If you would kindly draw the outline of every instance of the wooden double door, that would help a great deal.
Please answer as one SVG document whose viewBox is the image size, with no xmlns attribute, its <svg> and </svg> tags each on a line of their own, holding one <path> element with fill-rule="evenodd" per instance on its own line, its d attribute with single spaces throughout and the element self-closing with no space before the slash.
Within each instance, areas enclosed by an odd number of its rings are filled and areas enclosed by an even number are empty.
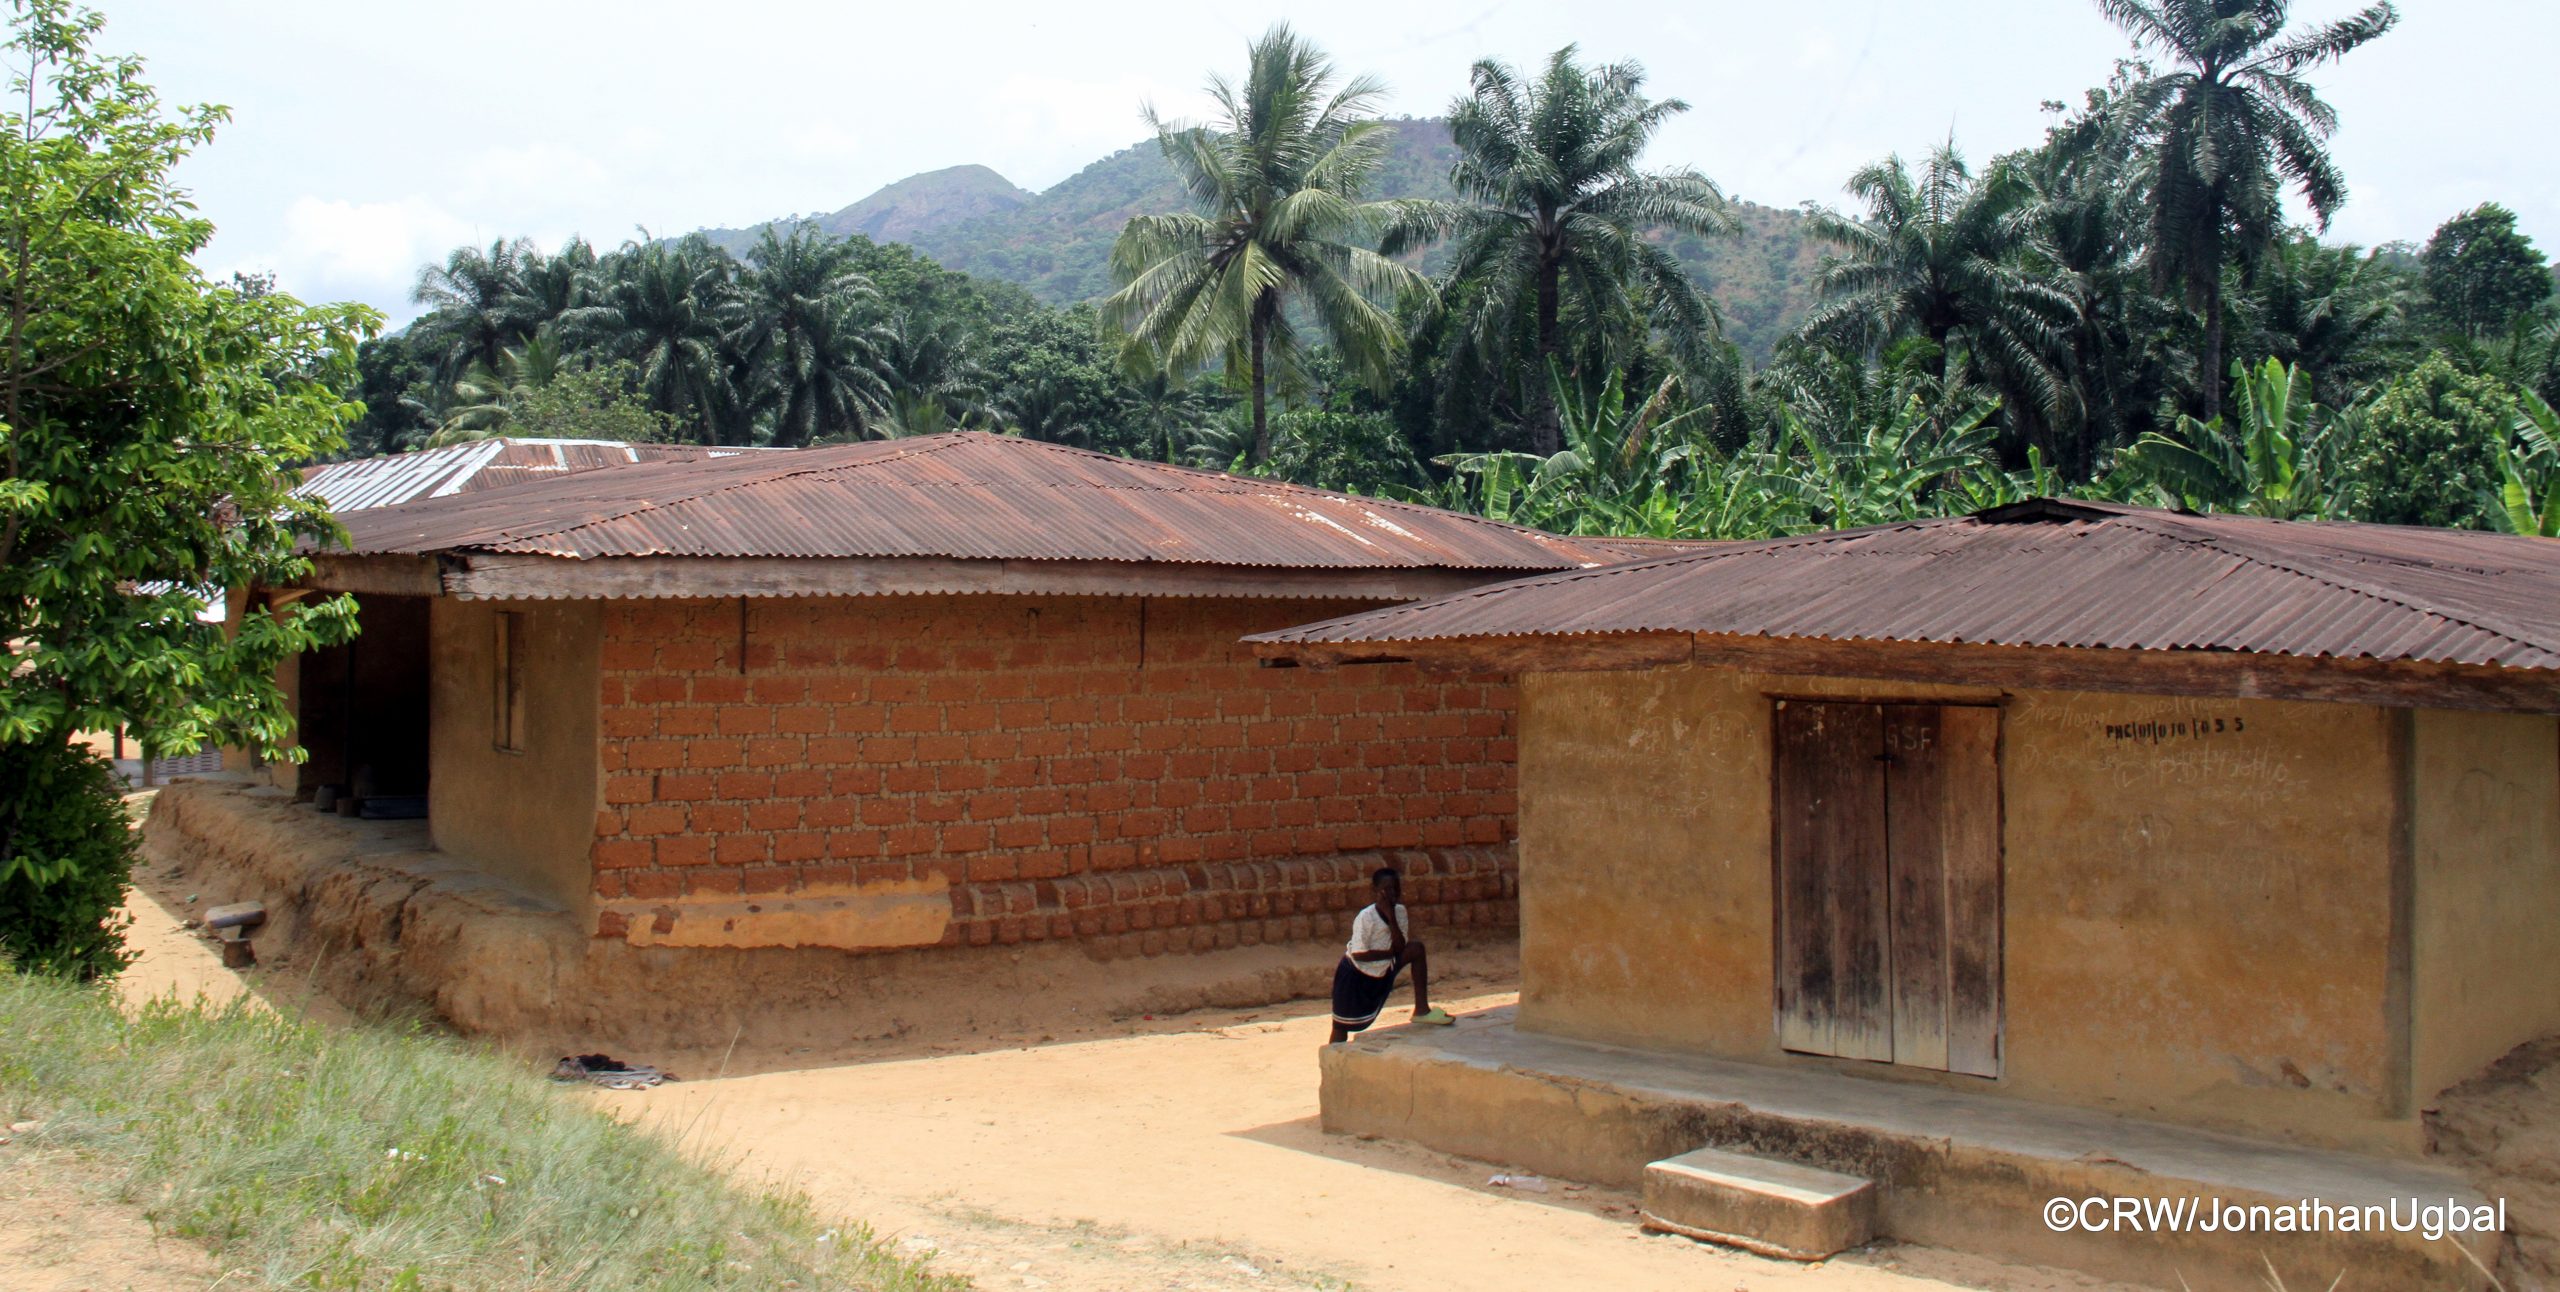
<svg viewBox="0 0 2560 1292">
<path fill-rule="evenodd" d="M 2001 1006 L 2001 813 L 1998 757 L 1999 709 L 1982 706 L 1782 701 L 1775 703 L 1776 1025 L 1781 1046 L 1790 1051 L 1887 1062 L 1985 1076 L 1999 1074 Z"/>
</svg>

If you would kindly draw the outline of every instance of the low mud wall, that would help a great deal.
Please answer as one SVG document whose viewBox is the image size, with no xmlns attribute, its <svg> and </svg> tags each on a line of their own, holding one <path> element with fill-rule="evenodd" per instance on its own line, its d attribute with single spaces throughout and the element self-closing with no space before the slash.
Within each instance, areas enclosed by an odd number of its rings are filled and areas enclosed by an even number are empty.
<svg viewBox="0 0 2560 1292">
<path fill-rule="evenodd" d="M 144 830 L 153 864 L 177 867 L 208 904 L 260 899 L 270 914 L 256 941 L 262 957 L 289 956 L 333 995 L 359 1008 L 430 1010 L 459 1030 L 551 1052 L 612 1047 L 651 1055 L 728 1046 L 817 1046 L 900 1037 L 1034 1029 L 1068 1009 L 1111 1014 L 1164 1013 L 1321 997 L 1329 988 L 1335 948 L 1352 910 L 1240 908 L 1221 936 L 1178 944 L 1149 928 L 1078 941 L 890 951 L 660 944 L 596 933 L 568 910 L 430 847 L 424 822 L 360 822 L 321 815 L 282 792 L 235 776 L 181 781 L 158 794 Z M 1490 924 L 1436 924 L 1428 907 L 1416 910 L 1417 923 L 1441 946 L 1509 940 L 1512 929 Z M 1049 896 L 1024 883 L 1015 919 L 1029 925 Z"/>
<path fill-rule="evenodd" d="M 2134 1228 L 2056 1233 L 2044 1220 L 2051 1199 L 2141 1199 L 2281 1207 L 2316 1197 L 2334 1206 L 2491 1201 L 2447 1164 L 2422 1164 L 2283 1146 L 1993 1096 L 1835 1077 L 1809 1083 L 1800 1072 L 1558 1041 L 1516 1032 L 1506 1010 L 1464 1019 L 1456 1030 L 1388 1029 L 1321 1051 L 1322 1126 L 1329 1133 L 1390 1139 L 1551 1176 L 1633 1190 L 1649 1162 L 1708 1146 L 1874 1180 L 1879 1190 L 1878 1235 L 2164 1289 L 2266 1287 L 2272 1274 L 2289 1286 L 2486 1292 L 2490 1282 L 2453 1241 L 2400 1232 L 2138 1232 Z M 2500 1260 L 2500 1234 L 2457 1235 L 2483 1263 Z"/>
</svg>

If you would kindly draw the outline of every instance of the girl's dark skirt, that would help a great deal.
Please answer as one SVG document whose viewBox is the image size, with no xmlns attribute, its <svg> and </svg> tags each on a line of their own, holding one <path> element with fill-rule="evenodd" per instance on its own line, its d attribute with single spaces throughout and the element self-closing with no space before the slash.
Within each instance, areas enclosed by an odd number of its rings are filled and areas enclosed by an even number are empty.
<svg viewBox="0 0 2560 1292">
<path fill-rule="evenodd" d="M 1392 994 L 1401 965 L 1392 966 L 1385 975 L 1373 976 L 1362 971 L 1346 954 L 1338 963 L 1332 986 L 1332 1015 L 1334 1023 L 1350 1031 L 1361 1031 L 1372 1025 Z"/>
</svg>

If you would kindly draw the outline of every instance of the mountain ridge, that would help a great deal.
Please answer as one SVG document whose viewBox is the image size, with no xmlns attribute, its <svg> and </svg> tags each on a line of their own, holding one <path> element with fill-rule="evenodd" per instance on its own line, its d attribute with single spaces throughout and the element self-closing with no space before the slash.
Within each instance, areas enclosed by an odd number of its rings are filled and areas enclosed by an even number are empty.
<svg viewBox="0 0 2560 1292">
<path fill-rule="evenodd" d="M 963 165 L 907 176 L 831 214 L 776 219 L 771 225 L 807 224 L 836 236 L 859 233 L 876 241 L 902 242 L 948 268 L 1020 285 L 1048 305 L 1063 306 L 1096 299 L 1111 291 L 1108 253 L 1130 215 L 1186 209 L 1186 195 L 1151 139 L 1102 157 L 1050 188 L 1031 193 L 983 165 Z M 1669 237 L 1665 244 L 1719 302 L 1732 340 L 1762 359 L 1811 307 L 1810 279 L 1820 251 L 1803 232 L 1801 211 L 1735 202 L 1741 232 L 1724 238 Z M 1369 190 L 1375 198 L 1455 198 L 1447 176 L 1457 153 L 1444 118 L 1392 119 L 1393 141 Z M 716 243 L 743 252 L 765 225 L 703 231 Z"/>
</svg>

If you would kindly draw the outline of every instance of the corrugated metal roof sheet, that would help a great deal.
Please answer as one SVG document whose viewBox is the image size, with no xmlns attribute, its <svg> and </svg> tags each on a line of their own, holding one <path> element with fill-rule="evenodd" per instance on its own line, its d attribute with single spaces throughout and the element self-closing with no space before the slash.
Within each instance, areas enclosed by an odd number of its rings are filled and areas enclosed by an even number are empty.
<svg viewBox="0 0 2560 1292">
<path fill-rule="evenodd" d="M 344 516 L 356 555 L 480 551 L 582 559 L 612 557 L 946 558 L 1191 563 L 1271 568 L 1560 569 L 1615 561 L 1653 549 L 1554 535 L 1443 510 L 1129 459 L 1016 437 L 967 432 L 712 461 L 642 464 Z"/>
<path fill-rule="evenodd" d="M 643 462 L 694 461 L 758 451 L 739 448 L 710 449 L 687 445 L 629 444 L 615 441 L 517 438 L 497 438 L 417 451 L 319 465 L 307 471 L 297 493 L 320 498 L 341 514 L 401 504 L 421 498 L 445 497 L 603 468 Z"/>
<path fill-rule="evenodd" d="M 1390 643 L 1462 638 L 1665 632 L 1825 639 L 2213 651 L 2560 668 L 2560 540 L 2449 530 L 2192 515 L 2113 505 L 2043 499 L 1962 517 L 1713 547 L 1691 553 L 1507 583 L 1256 637 L 1270 643 Z"/>
</svg>

